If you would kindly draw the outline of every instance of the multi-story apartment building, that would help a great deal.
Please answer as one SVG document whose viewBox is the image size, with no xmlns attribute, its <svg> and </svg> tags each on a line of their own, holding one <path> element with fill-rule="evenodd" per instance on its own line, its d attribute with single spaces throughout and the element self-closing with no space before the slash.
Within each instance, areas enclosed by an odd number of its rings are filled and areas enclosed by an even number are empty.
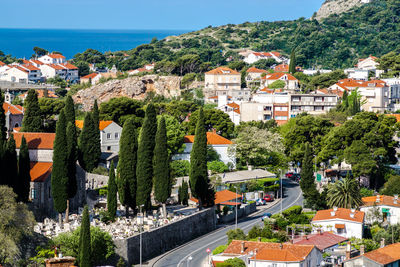
<svg viewBox="0 0 400 267">
<path fill-rule="evenodd" d="M 396 111 L 400 109 L 400 78 L 390 78 L 386 79 L 380 79 L 383 81 L 388 85 L 389 89 L 389 107 L 392 111 Z"/>
<path fill-rule="evenodd" d="M 336 106 L 338 102 L 338 96 L 334 94 L 290 94 L 290 116 L 295 117 L 299 114 L 305 112 L 309 114 L 316 115 L 325 113 Z"/>
<path fill-rule="evenodd" d="M 38 58 L 39 61 L 44 63 L 45 64 L 61 64 L 66 63 L 66 59 L 63 55 L 59 54 L 55 54 L 51 53 L 52 54 L 45 55 Z"/>
<path fill-rule="evenodd" d="M 16 64 L 14 65 L 9 65 L 9 68 L 8 68 L 3 72 L 1 76 L 1 80 L 10 81 L 10 82 L 27 83 L 34 83 L 38 82 L 41 78 L 41 73 L 40 69 L 32 65 L 27 64 L 23 65 Z"/>
</svg>

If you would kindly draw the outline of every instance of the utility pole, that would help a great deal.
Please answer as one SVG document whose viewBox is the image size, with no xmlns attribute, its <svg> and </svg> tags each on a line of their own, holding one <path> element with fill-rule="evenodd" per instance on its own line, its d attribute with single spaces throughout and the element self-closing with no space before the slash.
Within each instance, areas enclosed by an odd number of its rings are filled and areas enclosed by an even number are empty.
<svg viewBox="0 0 400 267">
<path fill-rule="evenodd" d="M 236 201 L 235 206 L 235 231 L 237 231 L 237 185 L 235 185 L 235 194 L 236 192 L 235 199 L 235 203 Z"/>
<path fill-rule="evenodd" d="M 283 202 L 282 204 L 283 200 L 283 189 L 282 174 L 282 170 L 280 170 L 280 190 L 281 188 L 280 192 L 281 190 L 280 194 L 281 198 L 281 204 L 280 202 L 281 206 L 281 213 L 280 211 L 281 215 L 283 211 Z"/>
</svg>

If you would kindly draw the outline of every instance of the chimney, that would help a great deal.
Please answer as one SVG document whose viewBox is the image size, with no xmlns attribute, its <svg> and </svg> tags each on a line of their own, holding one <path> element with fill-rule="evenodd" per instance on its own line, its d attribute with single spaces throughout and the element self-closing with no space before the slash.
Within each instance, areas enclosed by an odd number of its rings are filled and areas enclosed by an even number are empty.
<svg viewBox="0 0 400 267">
<path fill-rule="evenodd" d="M 363 255 L 365 252 L 365 245 L 361 245 L 360 248 L 360 255 Z"/>
<path fill-rule="evenodd" d="M 241 242 L 241 253 L 244 253 L 245 249 L 245 242 Z"/>
<path fill-rule="evenodd" d="M 336 212 L 338 209 L 337 205 L 336 207 L 335 205 L 333 208 L 333 212 L 334 210 Z"/>
<path fill-rule="evenodd" d="M 336 216 L 335 215 L 335 211 L 332 211 L 330 212 L 332 217 Z"/>
<path fill-rule="evenodd" d="M 351 212 L 350 215 L 351 218 L 354 218 L 355 217 L 355 213 Z"/>
<path fill-rule="evenodd" d="M 350 259 L 351 257 L 351 243 L 352 242 L 348 241 L 346 247 L 346 260 Z"/>
<path fill-rule="evenodd" d="M 380 244 L 381 249 L 382 248 L 385 247 L 385 238 L 382 238 Z"/>
</svg>

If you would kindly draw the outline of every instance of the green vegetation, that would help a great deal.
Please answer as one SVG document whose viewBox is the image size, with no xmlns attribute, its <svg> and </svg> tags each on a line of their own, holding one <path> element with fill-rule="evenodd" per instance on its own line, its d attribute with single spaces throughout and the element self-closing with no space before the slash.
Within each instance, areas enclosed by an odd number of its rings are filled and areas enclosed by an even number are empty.
<svg viewBox="0 0 400 267">
<path fill-rule="evenodd" d="M 17 200 L 25 203 L 29 201 L 30 185 L 31 180 L 30 173 L 30 161 L 28 148 L 25 137 L 23 136 L 22 135 L 20 149 L 18 160 L 18 175 L 17 188 L 16 193 L 18 197 Z"/>
<path fill-rule="evenodd" d="M 217 262 L 216 267 L 246 267 L 246 265 L 244 261 L 238 258 L 235 258 L 226 260 L 222 263 L 218 263 Z"/>
<path fill-rule="evenodd" d="M 107 208 L 108 216 L 112 219 L 110 220 L 114 220 L 116 216 L 117 206 L 117 190 L 118 192 L 117 185 L 115 179 L 115 172 L 114 163 L 112 160 L 109 173 L 109 179 L 107 185 L 108 185 L 107 200 Z"/>
<path fill-rule="evenodd" d="M 174 160 L 176 161 L 172 161 L 170 165 L 171 171 L 171 177 L 175 177 L 173 178 L 187 176 L 189 175 L 190 166 L 190 162 L 186 160 Z"/>
<path fill-rule="evenodd" d="M 79 266 L 86 267 L 90 267 L 93 265 L 91 264 L 92 256 L 91 237 L 90 224 L 88 208 L 89 207 L 85 206 L 82 216 L 81 228 L 80 229 L 79 243 L 78 258 Z"/>
<path fill-rule="evenodd" d="M 78 156 L 79 162 L 83 169 L 90 172 L 97 167 L 100 157 L 101 153 L 100 148 L 100 140 L 98 134 L 98 126 L 96 126 L 91 113 L 87 113 L 84 120 L 83 127 L 80 135 L 78 144 L 79 150 Z"/>
<path fill-rule="evenodd" d="M 215 255 L 219 254 L 223 252 L 224 252 L 228 245 L 221 245 L 219 246 L 212 251 L 212 254 Z"/>
<path fill-rule="evenodd" d="M 25 111 L 22 126 L 23 124 L 22 131 L 25 132 L 40 132 L 42 129 L 42 122 L 40 109 L 39 105 L 38 98 L 36 91 L 34 89 L 30 89 L 24 102 Z"/>
<path fill-rule="evenodd" d="M 185 181 L 183 181 L 182 184 L 182 186 L 179 186 L 178 191 L 178 202 L 183 205 L 188 205 L 189 193 L 188 191 L 189 187 L 188 183 Z"/>
<path fill-rule="evenodd" d="M 396 195 L 400 195 L 400 176 L 398 175 L 390 175 L 389 179 L 387 181 L 384 185 L 383 189 L 382 189 L 381 193 L 385 195 L 390 195 L 392 196 L 398 194 Z"/>
</svg>

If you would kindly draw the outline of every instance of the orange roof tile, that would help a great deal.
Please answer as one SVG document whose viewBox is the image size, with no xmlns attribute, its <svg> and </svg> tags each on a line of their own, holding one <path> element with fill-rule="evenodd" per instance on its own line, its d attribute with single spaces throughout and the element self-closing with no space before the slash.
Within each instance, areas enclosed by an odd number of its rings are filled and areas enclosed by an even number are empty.
<svg viewBox="0 0 400 267">
<path fill-rule="evenodd" d="M 64 70 L 65 69 L 62 65 L 56 64 L 45 64 L 47 65 L 54 69 L 59 70 Z"/>
<path fill-rule="evenodd" d="M 274 69 L 274 71 L 279 72 L 289 72 L 289 65 L 285 63 L 281 63 L 283 64 L 277 65 Z"/>
<path fill-rule="evenodd" d="M 400 120 L 400 114 L 385 114 L 385 116 L 394 116 L 396 119 L 398 123 Z"/>
<path fill-rule="evenodd" d="M 14 127 L 13 130 L 13 132 L 20 132 L 22 128 L 23 127 Z"/>
<path fill-rule="evenodd" d="M 207 132 L 207 144 L 210 145 L 228 145 L 233 144 L 232 141 L 229 140 L 213 132 Z M 184 137 L 184 143 L 194 143 L 195 135 L 188 135 Z"/>
<path fill-rule="evenodd" d="M 33 59 L 29 61 L 31 61 L 31 62 L 36 64 L 39 65 L 44 65 L 44 63 L 39 60 Z"/>
<path fill-rule="evenodd" d="M 68 63 L 62 63 L 64 64 L 59 64 L 65 67 L 70 70 L 78 70 L 78 69 L 75 65 Z"/>
<path fill-rule="evenodd" d="M 103 130 L 107 127 L 112 123 L 114 122 L 110 120 L 108 121 L 100 121 L 99 124 L 99 130 Z M 84 121 L 82 120 L 76 120 L 75 123 L 76 126 L 81 129 L 83 128 Z"/>
<path fill-rule="evenodd" d="M 219 67 L 217 68 L 212 70 L 205 73 L 205 74 L 218 75 L 240 75 L 240 73 L 227 67 Z"/>
<path fill-rule="evenodd" d="M 396 243 L 394 244 L 388 245 L 382 248 L 377 249 L 364 254 L 363 256 L 370 259 L 375 262 L 385 265 L 389 264 L 393 262 L 398 261 L 400 260 L 400 243 Z"/>
<path fill-rule="evenodd" d="M 31 71 L 36 71 L 40 70 L 40 69 L 34 66 L 30 63 L 29 64 L 25 64 L 21 66 Z"/>
<path fill-rule="evenodd" d="M 313 245 L 303 245 L 284 243 L 286 244 L 261 242 L 249 241 L 233 240 L 229 246 L 225 250 L 222 254 L 241 255 L 249 254 L 250 251 L 255 251 L 256 248 L 258 253 L 254 256 L 258 260 L 270 261 L 289 262 L 300 262 L 304 261 L 307 256 L 311 253 L 315 246 Z M 244 242 L 244 251 L 242 251 L 242 245 Z"/>
<path fill-rule="evenodd" d="M 96 76 L 100 74 L 97 73 L 93 73 L 89 74 L 85 76 L 81 77 L 81 79 L 92 79 L 96 77 Z"/>
<path fill-rule="evenodd" d="M 231 102 L 233 103 L 228 103 L 227 106 L 231 107 L 235 113 L 240 114 L 240 107 L 237 103 Z"/>
<path fill-rule="evenodd" d="M 268 74 L 264 77 L 262 77 L 262 79 L 269 80 L 278 80 L 282 78 L 284 76 L 288 77 L 287 78 L 287 80 L 297 80 L 294 76 L 288 73 L 279 72 L 275 72 L 277 73 Z"/>
<path fill-rule="evenodd" d="M 364 203 L 363 207 L 364 206 L 368 206 L 366 207 L 377 205 L 375 206 L 384 205 L 389 206 L 400 207 L 400 199 L 397 199 L 395 202 L 395 198 L 392 196 L 380 195 L 379 198 L 379 202 L 377 202 L 377 196 L 363 197 L 362 200 Z"/>
<path fill-rule="evenodd" d="M 16 144 L 16 148 L 20 148 L 22 137 L 23 136 L 25 137 L 28 147 L 28 149 L 43 149 L 52 150 L 55 137 L 55 133 L 42 133 L 22 132 L 17 132 L 13 134 Z"/>
<path fill-rule="evenodd" d="M 51 53 L 53 54 L 48 54 L 48 56 L 54 59 L 62 58 L 65 59 L 65 57 L 63 55 L 59 54 L 55 54 Z"/>
<path fill-rule="evenodd" d="M 44 182 L 50 175 L 52 171 L 52 162 L 30 162 L 30 173 L 31 181 L 34 182 Z"/>
<path fill-rule="evenodd" d="M 9 67 L 14 68 L 26 73 L 30 73 L 28 72 L 30 71 L 22 67 L 14 65 L 12 65 Z"/>
<path fill-rule="evenodd" d="M 354 214 L 354 218 L 351 217 L 351 211 L 350 209 L 338 208 L 333 217 L 331 213 L 332 211 L 333 213 L 333 209 L 323 210 L 318 211 L 314 217 L 312 221 L 314 222 L 317 221 L 332 220 L 339 219 L 361 223 L 365 220 L 364 219 L 365 213 L 361 211 L 356 210 Z"/>
<path fill-rule="evenodd" d="M 253 67 L 251 67 L 245 72 L 250 73 L 268 73 L 268 71 L 266 70 L 260 69 Z"/>
<path fill-rule="evenodd" d="M 9 111 L 11 114 L 16 115 L 23 114 L 23 107 L 19 105 L 13 105 L 6 102 L 3 102 L 3 108 L 5 113 L 7 113 Z"/>
<path fill-rule="evenodd" d="M 6 65 L 4 62 L 0 61 L 0 66 L 2 66 Z"/>
<path fill-rule="evenodd" d="M 306 235 L 308 236 L 298 238 L 293 240 L 294 245 L 295 244 L 310 245 L 315 245 L 318 249 L 323 250 L 327 248 L 331 247 L 347 240 L 348 240 L 348 238 L 337 235 L 330 232 L 321 232 L 321 233 Z"/>
<path fill-rule="evenodd" d="M 34 91 L 38 92 L 37 93 L 38 98 L 43 98 L 45 96 L 44 91 L 46 90 L 42 89 L 38 89 Z M 49 90 L 47 91 L 48 95 L 48 98 L 59 98 L 55 93 L 53 90 Z M 26 92 L 17 96 L 24 99 L 26 98 L 28 93 Z"/>
<path fill-rule="evenodd" d="M 222 190 L 224 191 L 219 191 L 215 193 L 215 204 L 232 204 L 232 202 L 236 202 L 236 200 L 238 200 L 242 199 L 242 195 L 238 194 L 235 193 L 228 190 Z M 192 197 L 191 200 L 197 203 L 198 203 L 198 200 L 196 198 Z"/>
</svg>

